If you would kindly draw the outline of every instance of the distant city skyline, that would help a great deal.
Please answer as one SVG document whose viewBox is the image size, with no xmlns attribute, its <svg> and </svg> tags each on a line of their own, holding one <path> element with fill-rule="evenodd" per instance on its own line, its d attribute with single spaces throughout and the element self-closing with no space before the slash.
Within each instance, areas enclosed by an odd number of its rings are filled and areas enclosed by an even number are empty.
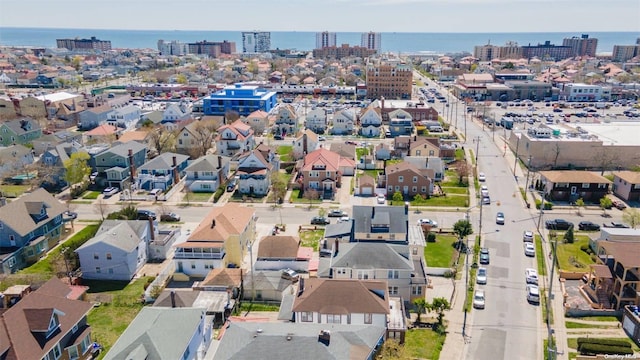
<svg viewBox="0 0 640 360">
<path fill-rule="evenodd" d="M 640 31 L 640 1 L 633 0 L 386 0 L 307 0 L 299 6 L 283 0 L 220 0 L 214 1 L 192 0 L 175 1 L 171 0 L 113 0 L 88 4 L 80 0 L 3 0 L 0 4 L 0 25 L 7 27 L 156 30 L 270 31 L 355 32 L 421 32 L 444 33 L 487 32 L 619 32 Z"/>
</svg>

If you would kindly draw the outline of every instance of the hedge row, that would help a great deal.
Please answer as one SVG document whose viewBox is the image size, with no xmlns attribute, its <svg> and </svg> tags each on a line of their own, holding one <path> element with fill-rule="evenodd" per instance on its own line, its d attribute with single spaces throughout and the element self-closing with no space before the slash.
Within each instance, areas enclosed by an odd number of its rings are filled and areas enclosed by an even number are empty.
<svg viewBox="0 0 640 360">
<path fill-rule="evenodd" d="M 628 347 L 614 346 L 605 345 L 588 343 L 584 343 L 577 349 L 580 353 L 585 355 L 590 354 L 597 355 L 595 354 L 616 355 L 631 355 L 634 353 L 632 349 Z"/>
<path fill-rule="evenodd" d="M 577 339 L 577 343 L 579 348 L 582 344 L 590 343 L 588 344 L 596 344 L 612 346 L 626 347 L 630 348 L 632 347 L 631 343 L 625 340 L 616 339 L 598 338 L 586 338 L 582 337 Z"/>
</svg>

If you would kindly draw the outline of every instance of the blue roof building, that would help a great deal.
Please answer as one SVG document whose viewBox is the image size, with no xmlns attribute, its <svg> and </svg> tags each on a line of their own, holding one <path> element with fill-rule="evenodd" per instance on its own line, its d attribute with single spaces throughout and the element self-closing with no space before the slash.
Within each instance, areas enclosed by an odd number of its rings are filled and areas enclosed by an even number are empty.
<svg viewBox="0 0 640 360">
<path fill-rule="evenodd" d="M 242 116 L 246 116 L 257 110 L 268 112 L 277 105 L 276 92 L 270 91 L 251 85 L 234 84 L 233 86 L 229 86 L 203 99 L 203 111 L 205 115 L 212 115 L 223 116 L 228 111 L 234 111 L 238 113 Z"/>
</svg>

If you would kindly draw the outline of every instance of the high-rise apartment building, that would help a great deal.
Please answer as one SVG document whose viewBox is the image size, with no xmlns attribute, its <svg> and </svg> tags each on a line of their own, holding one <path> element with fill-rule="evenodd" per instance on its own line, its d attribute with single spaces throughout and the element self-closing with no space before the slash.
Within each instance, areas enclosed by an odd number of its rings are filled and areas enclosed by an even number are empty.
<svg viewBox="0 0 640 360">
<path fill-rule="evenodd" d="M 100 40 L 95 37 L 91 37 L 90 39 L 56 39 L 57 48 L 65 48 L 69 50 L 94 50 L 107 51 L 112 49 L 111 45 L 111 41 L 106 41 Z"/>
<path fill-rule="evenodd" d="M 614 45 L 613 50 L 612 57 L 612 61 L 619 62 L 625 62 L 637 56 L 640 56 L 640 44 L 635 45 Z"/>
<path fill-rule="evenodd" d="M 569 46 L 572 50 L 572 56 L 586 56 L 595 57 L 598 41 L 598 39 L 594 38 L 589 38 L 589 34 L 582 34 L 581 37 L 577 37 L 567 38 L 563 39 L 563 46 Z"/>
<path fill-rule="evenodd" d="M 158 40 L 158 45 L 157 43 L 158 51 L 163 55 L 174 55 L 178 56 L 188 54 L 188 44 L 173 40 L 168 42 L 163 40 Z"/>
<path fill-rule="evenodd" d="M 249 31 L 251 32 L 242 32 L 243 49 L 243 53 L 263 53 L 267 52 L 271 49 L 270 36 L 270 32 Z"/>
<path fill-rule="evenodd" d="M 485 44 L 487 45 L 474 46 L 474 57 L 481 61 L 490 61 L 496 58 L 500 58 L 500 47 L 495 45 Z"/>
<path fill-rule="evenodd" d="M 573 57 L 572 56 L 572 48 L 569 46 L 560 46 L 551 44 L 549 40 L 543 44 L 522 46 L 522 56 L 526 59 L 530 59 L 536 57 L 543 60 L 548 59 L 552 60 L 557 61 Z"/>
<path fill-rule="evenodd" d="M 221 42 L 216 42 L 202 41 L 188 44 L 188 53 L 193 54 L 210 55 L 208 56 L 216 58 L 223 54 L 234 54 L 236 51 L 236 47 L 235 42 L 230 42 L 225 40 Z"/>
<path fill-rule="evenodd" d="M 327 47 L 335 47 L 336 45 L 336 39 L 337 37 L 335 32 L 331 32 L 323 31 L 325 32 L 320 32 L 316 33 L 316 44 L 315 49 L 321 49 Z"/>
<path fill-rule="evenodd" d="M 373 59 L 367 64 L 366 71 L 366 76 L 367 98 L 372 99 L 379 99 L 383 97 L 387 99 L 407 99 L 411 98 L 413 73 L 411 65 L 398 61 L 392 62 L 379 59 Z"/>
<path fill-rule="evenodd" d="M 369 32 L 367 33 L 363 33 L 361 36 L 361 46 L 366 48 L 375 50 L 379 53 L 380 53 L 381 45 L 381 33 Z"/>
</svg>

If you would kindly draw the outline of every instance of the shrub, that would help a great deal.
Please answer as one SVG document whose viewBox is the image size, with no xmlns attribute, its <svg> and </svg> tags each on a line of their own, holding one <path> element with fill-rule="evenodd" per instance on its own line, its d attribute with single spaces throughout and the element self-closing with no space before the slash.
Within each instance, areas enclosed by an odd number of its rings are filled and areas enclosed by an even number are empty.
<svg viewBox="0 0 640 360">
<path fill-rule="evenodd" d="M 553 206 L 554 205 L 550 202 L 545 202 L 544 205 L 544 210 L 552 210 Z M 541 203 L 542 203 L 541 200 L 537 199 L 536 198 L 535 203 L 536 209 L 540 209 Z"/>
<path fill-rule="evenodd" d="M 223 187 L 219 187 L 214 194 L 214 197 L 213 202 L 217 202 L 224 192 L 225 191 Z"/>
<path fill-rule="evenodd" d="M 120 210 L 115 212 L 113 212 L 107 215 L 107 219 L 114 220 L 136 220 L 138 215 L 136 206 L 131 205 L 127 205 Z"/>
<path fill-rule="evenodd" d="M 565 242 L 570 244 L 574 243 L 575 239 L 574 234 L 572 226 L 564 235 L 564 238 Z"/>
<path fill-rule="evenodd" d="M 616 339 L 598 338 L 586 338 L 582 337 L 577 339 L 578 348 L 579 347 L 584 344 L 590 343 L 591 344 L 597 344 L 611 346 L 627 347 L 630 348 L 632 347 L 631 343 L 625 340 Z"/>
<path fill-rule="evenodd" d="M 455 275 L 455 271 L 449 270 L 448 270 L 444 272 L 443 276 L 446 278 L 453 278 Z"/>
<path fill-rule="evenodd" d="M 578 349 L 579 352 L 584 355 L 590 354 L 597 355 L 595 354 L 616 355 L 633 355 L 633 350 L 629 347 L 614 346 L 588 343 L 585 343 L 580 345 Z"/>
<path fill-rule="evenodd" d="M 588 244 L 584 244 L 580 246 L 580 250 L 588 254 L 592 254 L 593 252 Z"/>
<path fill-rule="evenodd" d="M 431 243 L 435 243 L 436 241 L 436 234 L 431 232 L 430 231 L 427 235 L 427 237 L 426 241 Z"/>
</svg>

